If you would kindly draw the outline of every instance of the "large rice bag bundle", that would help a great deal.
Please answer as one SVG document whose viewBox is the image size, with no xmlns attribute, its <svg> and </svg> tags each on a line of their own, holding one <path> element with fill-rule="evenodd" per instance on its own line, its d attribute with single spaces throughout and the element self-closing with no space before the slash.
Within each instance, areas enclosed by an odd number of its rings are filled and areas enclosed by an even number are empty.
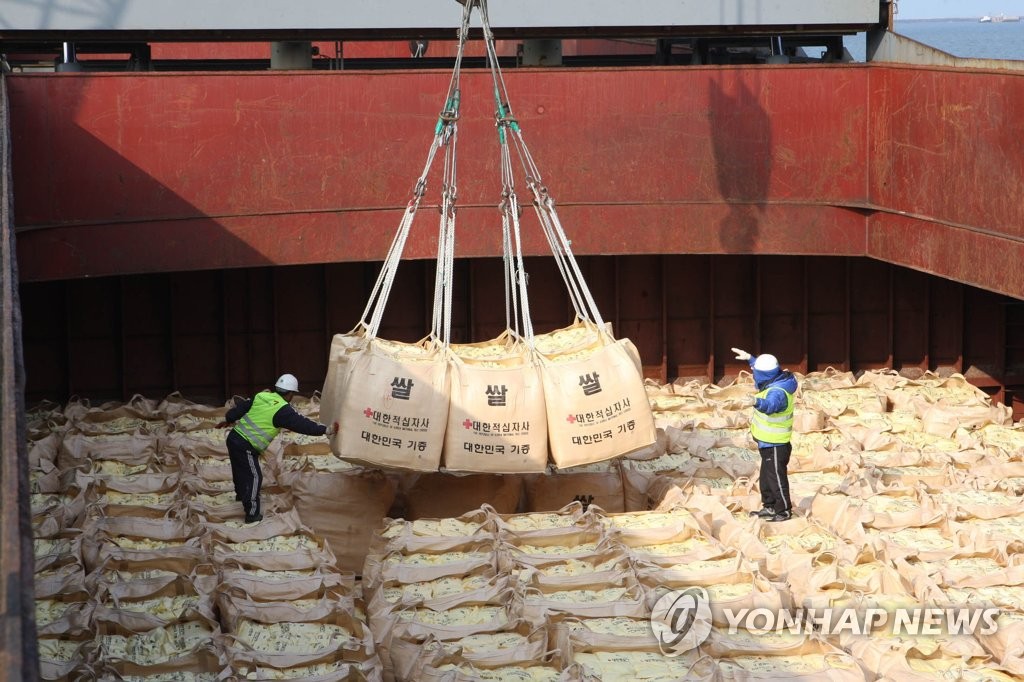
<svg viewBox="0 0 1024 682">
<path fill-rule="evenodd" d="M 124 478 L 101 478 L 96 480 L 89 492 L 88 499 L 93 508 L 99 507 L 103 516 L 151 516 L 156 515 L 178 517 L 183 515 L 186 502 L 179 492 L 180 471 L 172 475 L 160 474 L 141 474 Z"/>
<path fill-rule="evenodd" d="M 47 472 L 51 470 L 56 466 L 58 454 L 63 437 L 62 433 L 51 433 L 32 441 L 27 442 L 28 450 L 29 469 L 34 470 L 40 470 Z"/>
<path fill-rule="evenodd" d="M 977 532 L 972 535 L 946 520 L 941 520 L 935 523 L 925 526 L 883 531 L 872 529 L 866 529 L 867 536 L 880 555 L 890 560 L 914 557 L 926 561 L 942 561 L 965 552 L 976 551 Z"/>
<path fill-rule="evenodd" d="M 228 521 L 224 523 L 205 523 L 205 528 L 209 532 L 208 545 L 215 563 L 222 566 L 231 565 L 270 571 L 287 570 L 304 570 L 335 565 L 336 559 L 322 537 L 315 534 L 303 523 L 295 510 L 270 516 L 258 524 L 245 524 L 240 521 Z"/>
<path fill-rule="evenodd" d="M 286 443 L 280 449 L 281 455 L 270 461 L 279 466 L 278 478 L 283 481 L 287 480 L 287 472 L 300 471 L 308 467 L 318 471 L 335 473 L 340 472 L 353 472 L 360 468 L 351 463 L 340 459 L 331 452 L 330 445 L 326 439 L 320 439 L 322 442 L 313 442 L 305 444 L 297 443 Z"/>
<path fill-rule="evenodd" d="M 191 682 L 214 682 L 230 678 L 231 670 L 227 667 L 225 653 L 220 641 L 222 636 L 218 635 L 210 647 L 197 649 L 193 654 L 164 663 L 146 666 L 138 665 L 126 660 L 114 661 L 99 660 L 100 679 L 120 680 L 179 680 Z"/>
<path fill-rule="evenodd" d="M 609 515 L 599 519 L 607 532 L 622 541 L 632 541 L 643 544 L 673 537 L 687 528 L 701 528 L 701 523 L 689 510 L 679 507 L 675 507 L 664 510 L 638 512 Z"/>
<path fill-rule="evenodd" d="M 142 560 L 131 559 L 125 560 L 109 558 L 89 574 L 85 584 L 97 601 L 117 601 L 124 598 L 140 598 L 153 595 L 176 581 L 183 581 L 203 594 L 212 594 L 218 586 L 219 576 L 215 567 L 206 561 L 206 557 L 201 555 L 190 557 L 167 558 L 157 556 Z"/>
<path fill-rule="evenodd" d="M 621 552 L 612 539 L 607 537 L 599 526 L 593 525 L 580 529 L 552 529 L 548 532 L 532 531 L 517 533 L 506 531 L 500 534 L 500 561 L 503 566 L 514 564 L 522 566 L 529 566 L 573 559 L 585 559 L 601 554 Z"/>
<path fill-rule="evenodd" d="M 200 414 L 210 416 L 206 421 L 212 421 L 215 414 L 222 416 L 227 410 L 227 406 L 212 406 L 195 402 L 184 397 L 178 390 L 167 395 L 156 407 L 155 413 L 165 419 L 170 426 L 179 414 L 187 414 L 191 415 Z M 186 424 L 178 424 L 183 427 Z M 177 430 L 189 430 L 179 428 Z M 217 422 L 223 419 L 216 419 Z"/>
<path fill-rule="evenodd" d="M 36 599 L 42 599 L 77 593 L 86 592 L 86 575 L 82 563 L 70 563 L 55 568 L 45 569 L 34 574 L 34 594 Z"/>
<path fill-rule="evenodd" d="M 894 633 L 895 628 L 892 623 L 873 628 L 870 632 L 859 636 L 846 631 L 839 633 L 839 644 L 857 660 L 863 669 L 883 679 L 923 680 L 930 679 L 999 679 L 980 676 L 974 678 L 948 674 L 951 668 L 958 668 L 970 660 L 983 661 L 987 653 L 973 636 L 964 632 L 945 632 L 946 628 L 942 627 L 943 634 L 939 636 L 927 634 L 928 628 L 922 627 L 915 633 L 913 626 L 899 628 L 903 631 Z M 911 661 L 925 664 L 915 666 Z"/>
<path fill-rule="evenodd" d="M 387 580 L 368 593 L 366 606 L 372 624 L 377 618 L 386 618 L 412 605 L 425 607 L 438 611 L 448 610 L 469 603 L 490 603 L 498 594 L 505 594 L 509 584 L 510 575 L 496 575 L 494 569 L 484 566 L 465 574 L 447 576 L 428 581 L 413 583 L 404 583 L 394 580 Z"/>
<path fill-rule="evenodd" d="M 558 650 L 564 652 L 603 651 L 657 651 L 658 640 L 651 627 L 650 617 L 632 618 L 622 616 L 616 617 L 581 618 L 566 614 L 555 613 L 548 616 L 549 638 Z"/>
<path fill-rule="evenodd" d="M 168 560 L 176 559 L 185 561 L 202 558 L 206 553 L 202 545 L 201 531 L 191 520 L 163 517 L 156 510 L 151 517 L 135 516 L 121 516 L 105 517 L 92 522 L 86 528 L 82 545 L 82 556 L 87 569 L 92 570 L 109 561 L 131 561 L 142 562 L 157 558 Z"/>
<path fill-rule="evenodd" d="M 44 400 L 30 408 L 26 409 L 26 436 L 29 441 L 35 441 L 53 434 L 60 434 L 67 428 L 68 420 L 59 404 L 48 400 Z"/>
<path fill-rule="evenodd" d="M 502 593 L 495 593 L 488 602 L 475 604 L 470 603 L 438 611 L 425 607 L 411 607 L 396 612 L 393 618 L 374 622 L 387 629 L 388 634 L 396 638 L 424 638 L 431 634 L 441 640 L 459 639 L 478 634 L 503 632 L 516 623 L 509 605 L 511 594 L 509 589 Z M 385 645 L 390 643 L 385 636 Z"/>
<path fill-rule="evenodd" d="M 290 480 L 297 510 L 302 522 L 326 539 L 337 557 L 338 567 L 343 570 L 361 573 L 373 532 L 381 525 L 395 497 L 395 483 L 380 473 L 359 471 L 330 473 L 308 468 L 293 474 Z"/>
<path fill-rule="evenodd" d="M 985 491 L 973 490 L 964 488 L 945 491 L 931 496 L 934 502 L 945 507 L 952 519 L 960 521 L 971 519 L 996 519 L 1006 517 L 1018 517 L 1024 515 L 1024 500 L 1018 495 L 994 491 Z"/>
<path fill-rule="evenodd" d="M 614 583 L 626 574 L 633 575 L 628 556 L 622 551 L 606 550 L 601 553 L 581 558 L 544 557 L 533 560 L 533 563 L 520 562 L 507 555 L 503 556 L 502 563 L 508 566 L 507 570 L 514 572 L 520 582 L 550 588 L 570 589 L 603 583 L 608 584 Z"/>
<path fill-rule="evenodd" d="M 393 550 L 382 556 L 369 555 L 362 573 L 364 593 L 371 593 L 383 582 L 391 580 L 403 584 L 427 582 L 448 576 L 466 575 L 478 569 L 487 568 L 494 572 L 496 566 L 495 541 L 489 538 L 439 538 L 435 547 L 419 547 L 414 551 Z"/>
<path fill-rule="evenodd" d="M 228 566 L 221 570 L 223 591 L 238 595 L 242 595 L 254 601 L 292 601 L 306 598 L 312 594 L 326 594 L 339 595 L 351 605 L 351 597 L 355 588 L 355 575 L 351 572 L 335 572 L 332 567 L 319 567 L 312 569 L 304 569 L 277 571 Z"/>
<path fill-rule="evenodd" d="M 154 434 L 141 430 L 129 433 L 105 433 L 99 434 L 69 433 L 64 436 L 57 458 L 57 467 L 63 471 L 75 467 L 85 467 L 89 460 L 115 461 L 135 466 L 139 471 L 111 472 L 121 475 L 132 473 L 138 473 L 157 461 L 159 440 Z"/>
<path fill-rule="evenodd" d="M 558 510 L 575 501 L 588 505 L 593 504 L 610 513 L 626 512 L 622 477 L 615 463 L 611 463 L 607 471 L 599 472 L 541 474 L 529 476 L 525 484 L 526 511 L 533 512 Z"/>
<path fill-rule="evenodd" d="M 673 536 L 666 537 L 657 532 L 652 538 L 635 533 L 628 535 L 617 536 L 616 540 L 624 546 L 635 562 L 644 562 L 657 565 L 667 565 L 720 558 L 732 555 L 733 551 L 708 534 L 686 525 Z"/>
<path fill-rule="evenodd" d="M 235 591 L 222 589 L 218 591 L 217 600 L 221 621 L 227 632 L 236 633 L 243 628 L 246 621 L 253 621 L 266 624 L 292 624 L 318 622 L 325 624 L 332 622 L 337 615 L 344 615 L 353 619 L 354 604 L 352 596 L 339 589 L 327 589 L 306 594 L 297 599 L 274 601 L 256 600 Z M 316 629 L 311 628 L 312 634 L 316 635 Z"/>
<path fill-rule="evenodd" d="M 92 632 L 87 631 L 74 635 L 49 636 L 41 635 L 38 639 L 39 667 L 39 678 L 45 680 L 57 680 L 78 679 L 80 675 L 84 676 L 87 670 L 91 671 L 89 664 L 92 660 L 93 652 L 91 651 L 94 638 Z"/>
<path fill-rule="evenodd" d="M 402 344 L 372 338 L 359 353 L 352 356 L 351 380 L 346 384 L 338 420 L 341 431 L 332 441 L 332 450 L 343 459 L 375 466 L 434 471 L 439 467 L 449 409 L 449 366 L 438 345 L 429 340 L 416 344 Z"/>
<path fill-rule="evenodd" d="M 433 637 L 392 639 L 388 653 L 396 680 L 419 680 L 423 678 L 423 668 L 434 664 L 445 656 L 458 656 L 471 664 L 492 667 L 515 665 L 525 661 L 541 660 L 548 649 L 547 631 L 542 628 L 532 628 L 529 624 L 522 622 L 501 632 L 491 633 L 480 633 L 445 642 L 436 641 Z"/>
<path fill-rule="evenodd" d="M 74 428 L 83 433 L 92 435 L 136 432 L 140 429 L 155 433 L 165 431 L 166 427 L 162 415 L 158 414 L 156 401 L 146 399 L 136 393 L 128 402 L 118 406 L 105 406 L 90 409 L 73 420 Z"/>
<path fill-rule="evenodd" d="M 492 666 L 470 661 L 467 656 L 453 655 L 437 661 L 429 662 L 418 670 L 418 680 L 425 682 L 475 682 L 479 680 L 514 680 L 524 682 L 557 682 L 567 679 L 579 679 L 572 677 L 566 678 L 564 674 L 550 662 L 543 660 L 517 662 L 513 664 Z"/>
<path fill-rule="evenodd" d="M 514 513 L 518 508 L 523 486 L 522 476 L 513 475 L 487 474 L 455 475 L 440 473 L 418 475 L 414 480 L 405 482 L 406 518 L 410 520 L 420 519 L 457 517 L 487 504 L 499 513 Z"/>
<path fill-rule="evenodd" d="M 913 404 L 921 419 L 923 430 L 927 433 L 948 438 L 953 436 L 957 430 L 962 428 L 973 431 L 989 424 L 1003 426 L 1012 425 L 1013 417 L 1011 408 L 1005 405 L 950 405 L 918 401 Z"/>
<path fill-rule="evenodd" d="M 1018 675 L 1024 675 L 1024 613 L 1012 611 L 1003 611 L 996 619 L 997 628 L 995 632 L 976 635 L 979 641 L 993 656 L 995 660 Z"/>
<path fill-rule="evenodd" d="M 888 405 L 888 401 L 885 395 L 871 386 L 852 386 L 826 390 L 814 391 L 804 390 L 802 394 L 803 398 L 804 408 L 822 412 L 830 417 L 834 417 L 851 412 L 859 414 L 868 413 L 886 413 Z"/>
<path fill-rule="evenodd" d="M 551 455 L 557 467 L 563 468 L 603 461 L 651 446 L 657 439 L 653 415 L 643 382 L 639 355 L 629 339 L 614 340 L 609 334 L 595 330 L 593 342 L 579 350 L 564 352 L 538 336 L 536 346 L 541 355 Z"/>
<path fill-rule="evenodd" d="M 83 566 L 82 549 L 82 539 L 79 531 L 72 528 L 47 538 L 35 537 L 34 541 L 35 574 L 60 568 L 69 565 Z"/>
<path fill-rule="evenodd" d="M 36 631 L 38 635 L 53 636 L 71 636 L 91 631 L 94 604 L 90 602 L 88 593 L 83 590 L 35 598 L 35 615 Z"/>
<path fill-rule="evenodd" d="M 160 449 L 165 458 L 169 457 L 180 456 L 187 461 L 191 459 L 219 457 L 224 458 L 228 456 L 226 439 L 230 432 L 228 429 L 211 427 L 205 428 L 198 428 L 185 431 L 173 431 L 160 441 Z"/>
<path fill-rule="evenodd" d="M 108 585 L 104 599 L 96 604 L 93 618 L 95 623 L 114 622 L 136 633 L 181 622 L 196 621 L 217 622 L 213 609 L 213 601 L 208 593 L 204 593 L 192 580 L 192 576 L 180 575 L 172 579 L 144 579 Z"/>
<path fill-rule="evenodd" d="M 554 512 L 546 513 L 534 513 L 495 515 L 494 519 L 496 528 L 500 532 L 512 533 L 519 537 L 542 536 L 566 532 L 571 529 L 579 530 L 588 529 L 595 529 L 596 516 L 586 514 L 581 503 L 573 502 Z"/>
<path fill-rule="evenodd" d="M 970 384 L 963 375 L 955 373 L 946 378 L 929 371 L 917 380 L 908 380 L 891 387 L 882 386 L 889 399 L 898 408 L 910 408 L 914 400 L 923 399 L 929 402 L 942 401 L 950 405 L 987 405 L 991 403 L 990 398 L 980 389 Z M 865 375 L 864 379 L 870 375 Z M 876 378 L 875 383 L 879 383 Z"/>
<path fill-rule="evenodd" d="M 740 627 L 732 628 L 712 627 L 709 637 L 702 646 L 702 650 L 717 658 L 723 658 L 733 656 L 776 656 L 799 655 L 808 642 L 813 642 L 815 638 L 811 633 L 801 631 L 791 632 L 787 627 L 766 632 L 760 629 L 755 632 Z"/>
<path fill-rule="evenodd" d="M 227 411 L 227 407 L 214 407 L 197 405 L 186 409 L 180 409 L 171 416 L 170 414 L 166 417 L 168 427 L 171 433 L 185 433 L 196 431 L 214 429 L 218 423 L 223 422 Z"/>
<path fill-rule="evenodd" d="M 392 551 L 415 552 L 422 548 L 437 547 L 437 543 L 456 538 L 471 540 L 475 538 L 494 538 L 494 527 L 491 508 L 481 508 L 456 518 L 406 520 L 402 519 L 384 519 L 383 527 L 378 529 L 371 538 L 367 561 L 379 564 L 380 558 Z"/>
<path fill-rule="evenodd" d="M 496 473 L 526 473 L 543 471 L 547 465 L 548 437 L 543 385 L 538 366 L 525 347 L 518 345 L 506 345 L 500 338 L 491 343 L 453 346 L 451 357 L 451 403 L 445 440 L 444 458 L 445 466 L 448 470 Z"/>
<path fill-rule="evenodd" d="M 86 511 L 90 492 L 89 486 L 86 484 L 80 487 L 75 485 L 65 487 L 63 491 L 50 493 L 30 493 L 32 523 L 35 537 L 47 537 L 71 528 L 78 527 Z"/>
<path fill-rule="evenodd" d="M 718 659 L 720 680 L 734 682 L 744 682 L 758 680 L 789 680 L 795 682 L 856 682 L 868 679 L 856 660 L 847 653 L 824 642 L 807 641 L 798 650 L 786 654 L 770 655 L 758 654 L 732 655 Z"/>
<path fill-rule="evenodd" d="M 928 526 L 943 519 L 943 509 L 937 505 L 935 497 L 921 492 L 920 488 L 908 488 L 884 491 L 866 498 L 860 502 L 861 514 L 861 521 L 865 526 L 881 530 Z"/>
<path fill-rule="evenodd" d="M 408 585 L 386 582 L 373 596 L 367 606 L 369 620 L 379 646 L 390 650 L 393 641 L 404 639 L 422 641 L 428 638 L 436 638 L 442 641 L 456 640 L 484 632 L 503 632 L 516 624 L 509 607 L 512 590 L 509 586 L 507 577 L 487 576 L 487 571 L 465 576 L 455 575 L 427 582 Z"/>
<path fill-rule="evenodd" d="M 627 572 L 610 582 L 595 582 L 572 585 L 553 585 L 534 580 L 524 584 L 513 597 L 517 612 L 530 622 L 542 625 L 550 614 L 560 613 L 579 617 L 598 618 L 626 617 L 641 618 L 649 614 L 643 590 L 631 572 Z"/>
<path fill-rule="evenodd" d="M 360 326 L 348 334 L 335 334 L 332 339 L 328 360 L 328 369 L 320 399 L 320 413 L 324 418 L 321 423 L 329 424 L 339 416 L 341 407 L 353 366 L 350 362 L 358 351 L 364 350 L 368 341 L 364 327 Z"/>
<path fill-rule="evenodd" d="M 972 435 L 979 438 L 987 449 L 994 454 L 999 454 L 999 458 L 1019 462 L 1024 454 L 1024 424 L 1019 422 L 1014 426 L 1008 426 L 991 424 L 983 427 Z"/>
<path fill-rule="evenodd" d="M 718 667 L 715 660 L 696 651 L 685 652 L 678 656 L 667 656 L 658 651 L 601 651 L 575 652 L 572 657 L 573 664 L 568 668 L 565 674 L 569 679 L 584 682 L 602 682 L 606 680 L 639 680 L 646 679 L 669 680 L 685 680 L 695 682 L 710 682 L 718 680 Z"/>
<path fill-rule="evenodd" d="M 171 671 L 180 672 L 196 672 L 213 669 L 219 669 L 219 665 L 212 665 L 212 661 L 221 659 L 220 629 L 217 624 L 201 618 L 137 632 L 117 622 L 97 623 L 95 645 L 97 659 L 107 666 L 120 666 L 129 664 L 144 671 L 144 675 Z"/>
</svg>

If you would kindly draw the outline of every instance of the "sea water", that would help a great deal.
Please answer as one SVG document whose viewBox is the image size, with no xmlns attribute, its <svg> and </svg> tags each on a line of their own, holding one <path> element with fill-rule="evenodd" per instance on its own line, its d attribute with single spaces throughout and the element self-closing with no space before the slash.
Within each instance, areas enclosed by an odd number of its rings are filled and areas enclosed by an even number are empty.
<svg viewBox="0 0 1024 682">
<path fill-rule="evenodd" d="M 1024 60 L 1024 22 L 981 23 L 973 20 L 905 21 L 896 20 L 894 32 L 958 57 Z M 866 41 L 864 33 L 845 38 L 844 43 L 856 61 L 865 61 Z"/>
</svg>

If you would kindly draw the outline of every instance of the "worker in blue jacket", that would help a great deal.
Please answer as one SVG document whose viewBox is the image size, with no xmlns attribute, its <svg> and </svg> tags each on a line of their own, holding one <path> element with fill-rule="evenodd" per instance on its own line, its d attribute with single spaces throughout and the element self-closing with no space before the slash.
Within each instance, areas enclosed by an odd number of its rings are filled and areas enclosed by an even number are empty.
<svg viewBox="0 0 1024 682">
<path fill-rule="evenodd" d="M 759 482 L 763 508 L 750 514 L 774 522 L 784 521 L 792 518 L 792 505 L 790 495 L 787 469 L 792 449 L 791 442 L 794 408 L 794 395 L 797 389 L 797 381 L 791 372 L 782 370 L 776 357 L 770 354 L 762 354 L 756 357 L 740 349 L 732 348 L 738 360 L 748 360 L 752 371 L 757 393 L 745 399 L 745 404 L 754 408 L 751 420 L 751 433 L 758 446 L 761 460 Z"/>
<path fill-rule="evenodd" d="M 317 423 L 297 413 L 288 403 L 298 390 L 297 378 L 290 374 L 283 374 L 277 381 L 273 389 L 259 392 L 252 400 L 240 400 L 226 413 L 225 420 L 220 426 L 234 425 L 226 440 L 231 464 L 236 497 L 244 506 L 246 524 L 262 521 L 260 498 L 263 476 L 259 461 L 259 455 L 266 450 L 281 429 L 286 429 L 310 436 L 330 436 L 337 432 L 337 423 L 329 427 Z"/>
</svg>

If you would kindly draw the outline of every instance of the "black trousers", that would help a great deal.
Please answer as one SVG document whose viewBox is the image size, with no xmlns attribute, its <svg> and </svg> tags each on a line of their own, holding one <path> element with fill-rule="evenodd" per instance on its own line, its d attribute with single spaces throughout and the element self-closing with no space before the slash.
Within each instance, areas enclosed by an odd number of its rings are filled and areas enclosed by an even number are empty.
<svg viewBox="0 0 1024 682">
<path fill-rule="evenodd" d="M 792 449 L 791 443 L 787 443 L 769 447 L 760 447 L 759 452 L 761 457 L 759 482 L 763 507 L 772 509 L 777 512 L 787 511 L 791 510 L 792 506 L 790 495 L 787 469 Z"/>
<path fill-rule="evenodd" d="M 241 501 L 247 516 L 255 516 L 261 514 L 260 493 L 263 481 L 263 476 L 259 461 L 259 452 L 246 440 L 233 430 L 228 436 L 226 441 L 232 470 L 232 475 L 236 494 Z"/>
</svg>

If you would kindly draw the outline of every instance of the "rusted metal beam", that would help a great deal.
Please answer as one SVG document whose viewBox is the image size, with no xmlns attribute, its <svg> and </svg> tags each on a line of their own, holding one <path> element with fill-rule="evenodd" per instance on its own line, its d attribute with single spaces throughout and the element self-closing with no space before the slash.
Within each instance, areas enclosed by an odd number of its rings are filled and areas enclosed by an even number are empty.
<svg viewBox="0 0 1024 682">
<path fill-rule="evenodd" d="M 870 218 L 867 239 L 867 256 L 1018 298 L 1024 298 L 1024 268 L 1019 267 L 1024 260 L 1024 238 L 950 226 L 905 216 L 879 214 Z"/>
<path fill-rule="evenodd" d="M 22 282 L 119 274 L 165 272 L 276 265 L 383 260 L 400 214 L 369 211 L 361 213 L 277 216 L 271 218 L 134 223 L 85 228 L 77 227 L 31 231 L 19 234 L 19 261 L 22 265 Z M 799 205 L 772 205 L 757 209 L 757 233 L 736 241 L 736 233 L 747 230 L 751 223 L 737 218 L 735 206 L 721 204 L 688 206 L 563 206 L 559 212 L 578 255 L 668 254 L 675 253 L 738 254 L 864 255 L 864 216 L 847 208 Z M 500 225 L 495 225 L 491 208 L 463 208 L 460 212 L 461 229 L 456 253 L 460 257 L 488 257 L 501 254 Z M 415 225 L 404 255 L 412 259 L 430 259 L 436 256 L 434 225 Z M 542 236 L 529 225 L 524 236 L 524 254 L 530 256 L 551 254 Z"/>
</svg>

